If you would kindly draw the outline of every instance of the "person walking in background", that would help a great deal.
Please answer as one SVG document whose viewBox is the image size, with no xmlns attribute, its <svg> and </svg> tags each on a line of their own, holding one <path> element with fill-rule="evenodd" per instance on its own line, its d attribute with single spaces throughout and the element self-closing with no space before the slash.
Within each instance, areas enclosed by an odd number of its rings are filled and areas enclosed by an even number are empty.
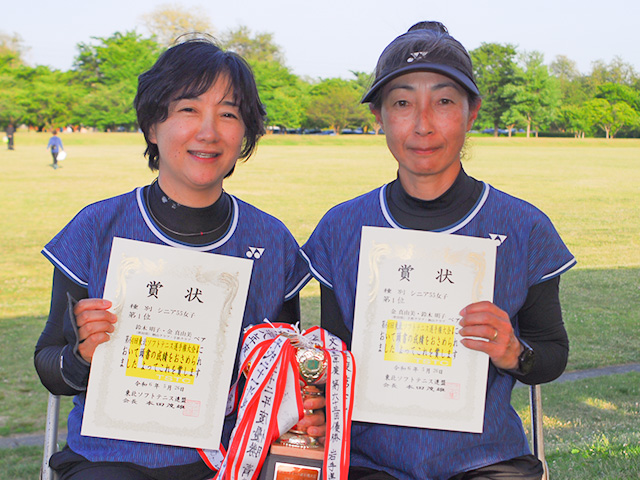
<svg viewBox="0 0 640 480">
<path fill-rule="evenodd" d="M 58 167 L 58 155 L 60 151 L 64 150 L 63 145 L 61 139 L 57 135 L 57 130 L 53 129 L 52 133 L 52 137 L 50 138 L 48 143 L 47 148 L 51 150 L 53 161 L 52 168 L 57 169 Z"/>
<path fill-rule="evenodd" d="M 8 139 L 8 149 L 10 150 L 14 150 L 14 140 L 15 128 L 13 124 L 9 123 L 8 127 L 6 129 L 6 135 Z"/>
</svg>

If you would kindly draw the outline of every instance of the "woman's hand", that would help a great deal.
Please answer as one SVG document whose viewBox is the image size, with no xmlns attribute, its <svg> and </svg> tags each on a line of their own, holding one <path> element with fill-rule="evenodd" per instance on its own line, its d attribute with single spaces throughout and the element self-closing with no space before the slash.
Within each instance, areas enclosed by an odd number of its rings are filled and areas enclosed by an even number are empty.
<svg viewBox="0 0 640 480">
<path fill-rule="evenodd" d="M 469 305 L 459 313 L 462 317 L 460 334 L 465 338 L 461 341 L 465 347 L 487 353 L 496 367 L 505 370 L 517 369 L 518 365 L 518 358 L 523 349 L 522 345 L 515 335 L 508 314 L 490 302 L 484 301 Z"/>
<path fill-rule="evenodd" d="M 84 360 L 90 364 L 96 348 L 100 344 L 108 341 L 111 337 L 107 334 L 114 332 L 114 325 L 117 320 L 116 315 L 106 310 L 112 306 L 111 301 L 100 299 L 91 298 L 81 300 L 74 306 L 74 313 L 78 330 L 78 337 L 79 344 L 78 351 Z"/>
<path fill-rule="evenodd" d="M 319 438 L 320 443 L 324 443 L 324 439 L 326 432 L 326 427 L 324 409 L 326 403 L 324 395 L 315 387 L 305 387 L 305 391 L 314 391 L 314 395 L 306 395 L 303 392 L 303 401 L 304 417 L 294 428 L 305 432 L 310 436 Z"/>
</svg>

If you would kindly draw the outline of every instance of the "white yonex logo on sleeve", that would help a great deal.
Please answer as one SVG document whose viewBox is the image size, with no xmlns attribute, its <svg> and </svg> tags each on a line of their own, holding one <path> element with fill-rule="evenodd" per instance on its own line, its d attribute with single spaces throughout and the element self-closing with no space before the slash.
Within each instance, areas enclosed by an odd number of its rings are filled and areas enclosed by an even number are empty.
<svg viewBox="0 0 640 480">
<path fill-rule="evenodd" d="M 507 238 L 507 236 L 505 235 L 490 233 L 489 236 L 491 239 L 497 241 L 498 245 L 498 246 L 502 245 Z"/>
</svg>

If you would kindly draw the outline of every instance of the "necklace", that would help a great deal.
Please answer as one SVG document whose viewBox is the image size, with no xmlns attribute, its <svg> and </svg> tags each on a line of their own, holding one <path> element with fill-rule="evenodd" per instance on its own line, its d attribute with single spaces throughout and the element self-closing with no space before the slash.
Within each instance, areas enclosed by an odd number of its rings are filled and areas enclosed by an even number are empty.
<svg viewBox="0 0 640 480">
<path fill-rule="evenodd" d="M 176 231 L 166 226 L 154 215 L 150 200 L 149 199 L 150 190 L 157 181 L 157 178 L 147 189 L 145 197 L 146 203 L 150 214 L 154 222 L 158 224 L 163 230 L 179 237 L 199 237 L 213 234 L 217 232 L 228 225 L 228 222 L 231 216 L 232 209 L 231 207 L 227 208 L 227 213 L 225 218 L 219 226 L 211 230 L 191 233 L 185 233 Z M 181 205 L 175 202 L 177 205 Z"/>
</svg>

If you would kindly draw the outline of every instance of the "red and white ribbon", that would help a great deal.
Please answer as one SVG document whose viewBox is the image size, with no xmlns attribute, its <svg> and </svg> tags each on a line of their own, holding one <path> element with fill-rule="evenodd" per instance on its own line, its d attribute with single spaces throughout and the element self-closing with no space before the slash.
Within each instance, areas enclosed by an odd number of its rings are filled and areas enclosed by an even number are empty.
<svg viewBox="0 0 640 480">
<path fill-rule="evenodd" d="M 296 327 L 288 324 L 273 324 L 269 323 L 251 327 L 245 333 L 240 354 L 240 372 L 248 372 L 246 384 L 239 405 L 236 425 L 232 433 L 229 448 L 225 456 L 220 452 L 200 451 L 202 457 L 209 466 L 218 470 L 216 480 L 257 480 L 271 443 L 298 423 L 304 416 L 300 386 L 301 378 L 296 357 L 296 347 L 317 348 L 325 349 L 329 363 L 326 384 L 326 408 L 327 428 L 325 444 L 323 479 L 347 480 L 349 464 L 350 429 L 353 400 L 353 381 L 355 374 L 355 362 L 342 340 L 317 326 L 301 334 Z"/>
</svg>

